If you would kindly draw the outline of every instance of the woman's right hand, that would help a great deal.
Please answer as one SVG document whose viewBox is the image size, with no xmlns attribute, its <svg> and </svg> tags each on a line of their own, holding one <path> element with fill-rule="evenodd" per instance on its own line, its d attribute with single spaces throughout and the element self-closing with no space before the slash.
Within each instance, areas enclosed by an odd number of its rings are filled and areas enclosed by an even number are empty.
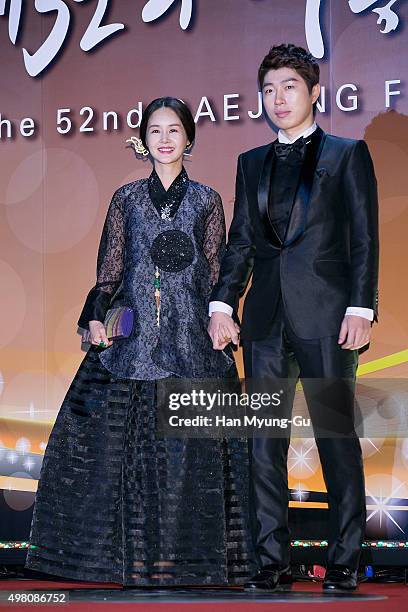
<svg viewBox="0 0 408 612">
<path fill-rule="evenodd" d="M 238 347 L 239 343 L 239 337 L 240 329 L 238 325 L 233 321 L 232 317 L 225 313 L 216 311 L 212 313 L 208 327 L 208 332 L 213 343 L 213 349 L 218 350 L 224 350 L 227 345 L 231 342 Z"/>
<path fill-rule="evenodd" d="M 105 343 L 105 348 L 114 344 L 107 337 L 105 328 L 102 322 L 98 321 L 89 321 L 89 329 L 91 337 L 91 343 L 98 346 L 102 343 Z"/>
</svg>

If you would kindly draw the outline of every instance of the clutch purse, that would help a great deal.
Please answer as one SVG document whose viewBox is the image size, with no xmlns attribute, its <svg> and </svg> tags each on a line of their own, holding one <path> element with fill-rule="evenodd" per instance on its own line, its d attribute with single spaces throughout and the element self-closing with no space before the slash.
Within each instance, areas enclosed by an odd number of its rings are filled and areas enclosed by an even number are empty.
<svg viewBox="0 0 408 612">
<path fill-rule="evenodd" d="M 108 339 L 113 340 L 129 337 L 132 331 L 134 322 L 134 312 L 132 308 L 124 306 L 120 306 L 108 310 L 104 320 L 104 324 Z M 91 343 L 91 335 L 89 330 L 85 330 L 82 336 L 82 343 Z"/>
</svg>

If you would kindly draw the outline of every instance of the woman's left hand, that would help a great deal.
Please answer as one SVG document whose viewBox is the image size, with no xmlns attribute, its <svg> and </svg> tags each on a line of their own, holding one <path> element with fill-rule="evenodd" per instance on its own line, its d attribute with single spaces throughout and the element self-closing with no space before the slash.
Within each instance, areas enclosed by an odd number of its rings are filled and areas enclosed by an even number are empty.
<svg viewBox="0 0 408 612">
<path fill-rule="evenodd" d="M 94 345 L 99 346 L 103 348 L 106 348 L 114 343 L 107 338 L 105 327 L 103 323 L 99 321 L 89 321 L 89 328 L 91 336 L 91 343 Z"/>
</svg>

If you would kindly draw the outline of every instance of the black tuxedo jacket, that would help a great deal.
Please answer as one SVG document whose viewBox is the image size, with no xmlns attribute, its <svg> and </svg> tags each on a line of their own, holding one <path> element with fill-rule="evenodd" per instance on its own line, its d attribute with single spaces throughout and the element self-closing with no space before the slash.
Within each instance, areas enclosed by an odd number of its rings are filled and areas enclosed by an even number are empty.
<svg viewBox="0 0 408 612">
<path fill-rule="evenodd" d="M 338 334 L 347 306 L 370 308 L 377 312 L 378 255 L 378 209 L 376 180 L 371 158 L 365 142 L 336 137 L 325 133 L 318 127 L 307 146 L 305 159 L 285 237 L 280 241 L 269 219 L 268 204 L 275 157 L 274 143 L 241 154 L 238 159 L 235 206 L 226 252 L 222 261 L 219 278 L 210 299 L 222 301 L 237 310 L 239 300 L 252 276 L 252 285 L 245 300 L 241 331 L 242 339 L 254 340 L 264 338 L 270 331 L 281 294 L 287 318 L 299 338 L 314 339 Z"/>
</svg>

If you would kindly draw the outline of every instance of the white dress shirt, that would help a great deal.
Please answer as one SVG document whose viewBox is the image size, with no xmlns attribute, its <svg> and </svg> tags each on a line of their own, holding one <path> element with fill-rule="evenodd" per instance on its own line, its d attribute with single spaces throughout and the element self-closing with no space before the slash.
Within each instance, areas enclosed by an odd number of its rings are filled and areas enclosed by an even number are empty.
<svg viewBox="0 0 408 612">
<path fill-rule="evenodd" d="M 283 144 L 291 144 L 302 137 L 305 138 L 311 135 L 317 128 L 317 124 L 314 122 L 311 126 L 291 139 L 280 129 L 278 133 L 278 141 Z M 374 313 L 373 309 L 351 306 L 346 309 L 345 315 L 353 315 L 362 317 L 367 319 L 372 322 L 374 318 Z M 232 317 L 233 308 L 224 302 L 218 301 L 212 301 L 209 305 L 209 316 L 211 316 L 213 312 L 223 312 Z"/>
</svg>

